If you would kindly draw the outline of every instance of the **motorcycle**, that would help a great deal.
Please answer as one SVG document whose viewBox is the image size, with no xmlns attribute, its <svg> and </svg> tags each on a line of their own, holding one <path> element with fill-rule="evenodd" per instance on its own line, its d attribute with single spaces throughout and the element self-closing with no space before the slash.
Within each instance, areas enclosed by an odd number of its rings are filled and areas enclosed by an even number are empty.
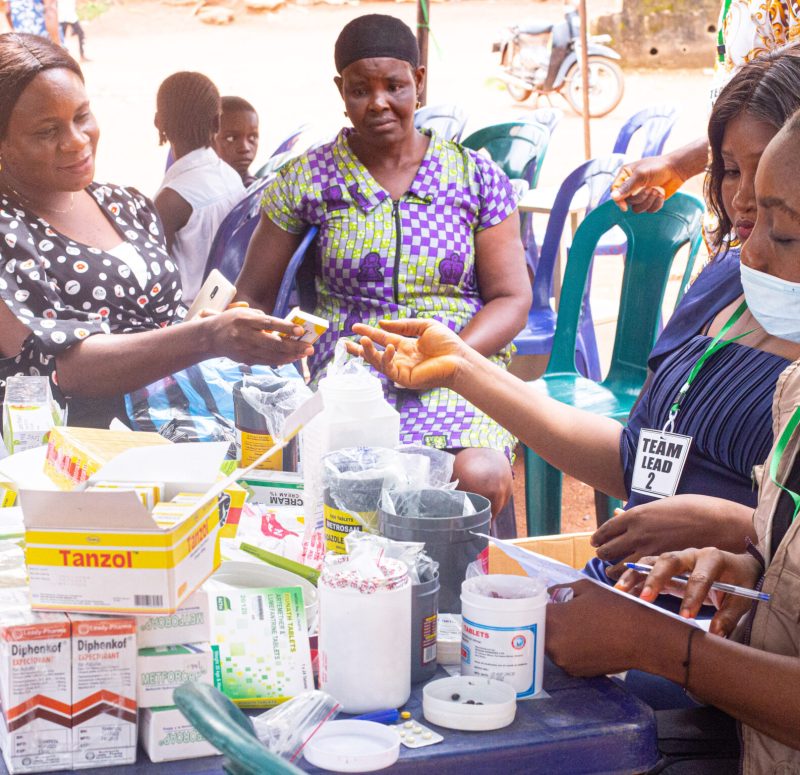
<svg viewBox="0 0 800 775">
<path fill-rule="evenodd" d="M 577 11 L 571 8 L 566 11 L 564 21 L 556 23 L 533 22 L 508 28 L 502 40 L 493 43 L 493 52 L 500 52 L 502 70 L 500 76 L 514 101 L 523 102 L 535 93 L 537 97 L 550 95 L 555 92 L 561 95 L 579 115 L 583 112 L 582 84 L 580 54 L 580 18 Z M 624 88 L 624 76 L 617 62 L 622 58 L 618 53 L 604 44 L 610 42 L 610 35 L 597 35 L 588 37 L 589 101 L 589 115 L 594 118 L 605 116 L 615 108 L 622 99 Z"/>
</svg>

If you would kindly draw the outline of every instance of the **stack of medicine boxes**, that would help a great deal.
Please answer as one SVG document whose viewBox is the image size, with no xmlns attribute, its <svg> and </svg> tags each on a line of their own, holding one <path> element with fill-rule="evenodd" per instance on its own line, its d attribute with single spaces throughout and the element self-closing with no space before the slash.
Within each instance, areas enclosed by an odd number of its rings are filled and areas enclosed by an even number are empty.
<svg viewBox="0 0 800 775">
<path fill-rule="evenodd" d="M 47 772 L 135 763 L 137 748 L 137 711 L 140 707 L 142 742 L 152 759 L 158 761 L 216 754 L 172 706 L 172 689 L 188 680 L 212 681 L 206 597 L 199 591 L 187 598 L 219 565 L 217 542 L 221 509 L 215 500 L 202 506 L 198 496 L 175 498 L 183 492 L 202 493 L 214 483 L 226 445 L 186 444 L 179 449 L 160 438 L 141 440 L 151 446 L 140 448 L 133 438 L 147 435 L 58 428 L 51 432 L 45 471 L 62 490 L 19 488 L 19 498 L 25 524 L 26 561 L 31 587 L 0 591 L 0 746 L 9 773 Z M 146 502 L 130 478 L 131 470 L 141 474 L 142 481 L 164 480 L 165 505 L 181 512 L 165 524 L 157 518 L 158 503 Z M 97 479 L 113 483 L 81 489 L 80 483 L 101 467 Z M 93 450 L 113 452 L 105 463 Z M 123 476 L 101 477 L 111 469 Z M 196 481 L 186 479 L 202 470 Z"/>
</svg>

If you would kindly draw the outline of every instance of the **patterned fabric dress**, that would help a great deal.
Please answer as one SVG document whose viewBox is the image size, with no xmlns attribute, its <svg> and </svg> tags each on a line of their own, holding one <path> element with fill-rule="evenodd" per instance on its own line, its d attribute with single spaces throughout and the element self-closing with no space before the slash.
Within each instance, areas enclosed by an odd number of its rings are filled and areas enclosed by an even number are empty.
<svg viewBox="0 0 800 775">
<path fill-rule="evenodd" d="M 800 33 L 800 4 L 795 0 L 723 0 L 720 24 L 725 50 L 716 57 L 711 98 L 712 103 L 739 67 L 759 55 L 796 41 Z"/>
<path fill-rule="evenodd" d="M 44 5 L 42 0 L 9 0 L 9 6 L 12 28 L 16 32 L 28 33 L 45 37 L 49 37 L 45 24 Z"/>
<path fill-rule="evenodd" d="M 262 203 L 266 215 L 283 230 L 299 235 L 310 225 L 318 225 L 315 313 L 330 321 L 330 329 L 318 342 L 310 364 L 312 377 L 317 380 L 331 360 L 337 339 L 351 334 L 354 322 L 376 324 L 379 320 L 419 317 L 439 320 L 458 333 L 484 307 L 477 284 L 475 265 L 475 233 L 505 220 L 515 210 L 515 199 L 509 181 L 494 163 L 479 154 L 432 134 L 425 156 L 408 191 L 397 202 L 383 189 L 351 150 L 347 139 L 354 130 L 345 128 L 332 143 L 313 149 L 284 167 L 265 191 Z M 454 392 L 442 388 L 420 393 L 397 388 L 383 377 L 386 398 L 401 412 L 401 441 L 443 448 L 490 447 L 510 454 L 516 439 Z M 492 358 L 496 363 L 507 366 L 511 350 L 510 345 Z"/>
<path fill-rule="evenodd" d="M 63 402 L 55 373 L 56 357 L 73 345 L 94 334 L 143 331 L 165 326 L 184 316 L 178 270 L 167 254 L 161 225 L 152 203 L 135 190 L 94 183 L 87 188 L 123 240 L 132 245 L 147 265 L 145 287 L 140 286 L 127 262 L 107 252 L 78 243 L 52 229 L 46 221 L 25 210 L 24 204 L 0 195 L 0 296 L 12 313 L 32 331 L 18 355 L 0 360 L 0 398 L 4 392 L 5 380 L 10 375 L 45 375 L 50 377 L 54 393 Z M 98 401 L 70 401 L 70 423 L 77 424 L 76 420 L 107 426 L 106 414 L 111 410 Z M 121 395 L 114 409 L 122 407 Z"/>
</svg>

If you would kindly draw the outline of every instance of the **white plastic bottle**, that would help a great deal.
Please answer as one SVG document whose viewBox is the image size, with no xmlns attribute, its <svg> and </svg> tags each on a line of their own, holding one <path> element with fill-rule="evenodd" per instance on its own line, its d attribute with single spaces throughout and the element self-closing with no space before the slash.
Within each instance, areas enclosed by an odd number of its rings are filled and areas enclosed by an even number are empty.
<svg viewBox="0 0 800 775">
<path fill-rule="evenodd" d="M 538 579 L 511 575 L 491 574 L 467 578 L 462 584 L 462 646 L 461 674 L 483 676 L 511 684 L 517 692 L 518 699 L 534 696 L 542 687 L 546 609 L 548 598 L 546 585 Z"/>
<path fill-rule="evenodd" d="M 346 713 L 365 713 L 405 705 L 411 693 L 411 583 L 406 565 L 400 561 L 386 558 L 380 561 L 381 577 L 365 579 L 359 572 L 350 556 L 343 555 L 326 562 L 318 583 L 319 601 L 319 670 L 320 688 L 334 697 Z"/>
<path fill-rule="evenodd" d="M 384 399 L 382 384 L 379 379 L 364 372 L 329 376 L 321 379 L 319 385 L 324 401 L 324 410 L 303 429 L 301 437 L 301 456 L 305 491 L 304 495 L 306 524 L 308 528 L 322 529 L 323 522 L 322 456 L 329 452 L 348 447 L 381 447 L 394 448 L 399 444 L 400 414 Z"/>
</svg>

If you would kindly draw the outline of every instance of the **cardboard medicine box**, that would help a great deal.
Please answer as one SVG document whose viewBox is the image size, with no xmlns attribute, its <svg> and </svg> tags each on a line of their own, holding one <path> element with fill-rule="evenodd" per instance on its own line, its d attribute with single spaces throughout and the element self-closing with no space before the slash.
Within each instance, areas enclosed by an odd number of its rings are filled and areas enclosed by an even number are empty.
<svg viewBox="0 0 800 775">
<path fill-rule="evenodd" d="M 185 517 L 161 528 L 133 490 L 81 491 L 67 492 L 21 489 L 19 496 L 24 519 L 32 608 L 46 610 L 149 614 L 171 613 L 219 567 L 218 535 L 220 508 L 216 498 L 201 506 L 199 501 L 178 504 L 185 512 Z M 95 474 L 97 479 L 117 482 L 164 481 L 166 499 L 180 492 L 204 492 L 214 484 L 228 445 L 224 441 L 134 448 L 120 454 Z"/>
<path fill-rule="evenodd" d="M 208 642 L 211 635 L 209 605 L 208 597 L 204 590 L 200 589 L 195 592 L 173 613 L 150 616 L 137 616 L 137 643 L 140 649 L 191 643 Z"/>
<path fill-rule="evenodd" d="M 213 683 L 213 669 L 211 648 L 207 642 L 139 649 L 137 664 L 138 673 L 137 690 L 137 700 L 139 708 L 146 708 L 166 706 L 173 704 L 173 690 L 188 682 L 198 682 Z"/>
<path fill-rule="evenodd" d="M 159 762 L 211 756 L 219 753 L 185 718 L 179 709 L 173 706 L 166 706 L 140 710 L 140 743 L 152 762 Z"/>
<path fill-rule="evenodd" d="M 135 620 L 131 617 L 103 617 L 71 613 L 72 637 L 72 768 L 77 769 L 132 763 L 136 761 L 137 729 Z"/>
<path fill-rule="evenodd" d="M 72 723 L 70 622 L 65 614 L 33 613 L 27 606 L 5 608 L 0 616 L 0 744 L 8 773 L 46 772 L 73 768 L 71 730 Z"/>
</svg>

